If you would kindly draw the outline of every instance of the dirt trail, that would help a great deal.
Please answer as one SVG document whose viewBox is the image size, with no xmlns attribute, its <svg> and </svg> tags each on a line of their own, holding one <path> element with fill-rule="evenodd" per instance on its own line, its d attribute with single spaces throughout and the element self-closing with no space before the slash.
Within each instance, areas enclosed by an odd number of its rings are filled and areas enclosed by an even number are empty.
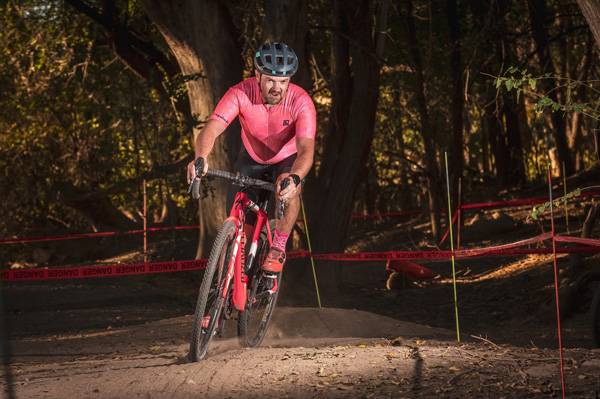
<svg viewBox="0 0 600 399">
<path fill-rule="evenodd" d="M 371 369 L 371 362 L 378 359 L 396 367 L 391 373 L 398 382 L 411 375 L 409 364 L 400 364 L 395 358 L 401 359 L 407 348 L 392 348 L 388 338 L 416 336 L 423 338 L 450 338 L 452 333 L 443 329 L 426 327 L 358 310 L 331 309 L 289 308 L 277 308 L 271 328 L 261 348 L 253 349 L 240 349 L 236 337 L 235 322 L 228 322 L 223 338 L 214 340 L 206 359 L 199 363 L 192 363 L 187 360 L 189 334 L 193 317 L 185 316 L 160 320 L 126 327 L 70 334 L 34 335 L 14 341 L 12 345 L 14 385 L 17 398 L 54 398 L 73 397 L 132 398 L 137 397 L 168 398 L 183 398 L 202 394 L 208 397 L 268 396 L 274 382 L 287 382 L 305 387 L 294 389 L 289 393 L 305 397 L 304 389 L 320 383 L 324 387 L 345 375 L 350 390 L 349 377 L 363 375 L 362 369 Z M 301 381 L 308 382 L 306 387 Z"/>
<path fill-rule="evenodd" d="M 243 349 L 238 346 L 234 321 L 227 325 L 223 338 L 214 340 L 207 357 L 202 362 L 192 363 L 187 360 L 188 342 L 192 319 L 189 315 L 108 329 L 56 335 L 35 334 L 13 341 L 12 387 L 15 398 L 179 398 L 202 397 L 237 398 L 322 398 L 395 397 L 471 397 L 554 397 L 560 392 L 560 377 L 556 350 L 531 351 L 516 347 L 502 347 L 479 343 L 457 344 L 451 331 L 405 322 L 359 310 L 295 308 L 277 308 L 272 326 L 261 348 Z M 568 366 L 567 383 L 576 388 L 571 397 L 596 398 L 600 388 L 597 379 L 600 374 L 600 350 L 584 351 L 576 349 L 567 351 Z M 4 397 L 9 397 L 4 384 Z"/>
<path fill-rule="evenodd" d="M 282 297 L 269 332 L 261 348 L 243 349 L 238 346 L 235 321 L 227 322 L 223 338 L 213 340 L 208 356 L 198 364 L 187 361 L 192 319 L 199 284 L 197 274 L 167 273 L 156 275 L 9 283 L 2 285 L 11 335 L 12 352 L 10 372 L 2 368 L 0 398 L 96 398 L 100 399 L 225 398 L 538 398 L 562 397 L 551 257 L 543 255 L 516 257 L 459 259 L 456 263 L 461 342 L 456 342 L 455 306 L 450 262 L 421 262 L 441 276 L 430 281 L 407 281 L 405 290 L 386 291 L 385 262 L 349 262 L 343 264 L 343 291 L 333 298 L 325 298 L 323 310 L 308 307 L 314 296 L 303 297 L 302 308 Z M 562 323 L 566 390 L 568 398 L 600 398 L 600 349 L 592 349 L 588 313 L 592 290 L 587 290 L 579 299 L 570 317 Z M 380 226 L 350 251 L 402 250 L 413 249 L 418 226 Z M 478 244 L 490 246 L 539 234 L 531 225 Z M 593 268 L 600 266 L 600 255 L 585 257 L 582 267 Z M 570 260 L 562 256 L 557 263 L 563 268 Z M 330 266 L 321 261 L 316 270 Z M 289 268 L 298 267 L 291 260 Z M 305 280 L 312 282 L 312 273 Z"/>
</svg>

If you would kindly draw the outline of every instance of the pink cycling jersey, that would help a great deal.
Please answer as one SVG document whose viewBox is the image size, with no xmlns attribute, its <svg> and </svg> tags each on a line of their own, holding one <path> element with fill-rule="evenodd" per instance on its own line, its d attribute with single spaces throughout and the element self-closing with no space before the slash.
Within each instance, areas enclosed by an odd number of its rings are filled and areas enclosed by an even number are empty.
<svg viewBox="0 0 600 399">
<path fill-rule="evenodd" d="M 243 81 L 229 89 L 217 106 L 211 118 L 222 122 L 227 127 L 238 114 L 242 128 L 242 141 L 248 153 L 256 162 L 264 164 L 275 164 L 296 153 L 297 151 L 295 138 L 300 137 L 306 137 L 314 140 L 316 131 L 316 111 L 312 100 L 305 90 L 296 85 L 290 83 L 287 92 L 280 103 L 270 108 L 265 105 L 260 90 L 256 76 Z"/>
</svg>

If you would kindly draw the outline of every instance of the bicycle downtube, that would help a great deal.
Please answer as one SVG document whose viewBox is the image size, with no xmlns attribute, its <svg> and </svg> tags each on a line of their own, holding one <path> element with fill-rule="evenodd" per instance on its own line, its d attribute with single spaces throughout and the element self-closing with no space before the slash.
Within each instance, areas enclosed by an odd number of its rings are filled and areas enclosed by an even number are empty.
<svg viewBox="0 0 600 399">
<path fill-rule="evenodd" d="M 227 263 L 227 274 L 224 288 L 222 292 L 222 298 L 226 297 L 231 283 L 234 279 L 236 274 L 235 271 L 239 256 L 241 236 L 238 234 L 235 241 L 231 256 Z M 235 289 L 235 281 L 234 283 L 234 291 Z"/>
<path fill-rule="evenodd" d="M 233 305 L 236 310 L 241 311 L 245 311 L 245 306 L 247 291 L 247 279 L 246 274 L 242 271 L 242 266 L 244 262 L 245 250 L 245 234 L 243 230 L 244 228 L 243 223 L 238 231 L 236 239 L 236 243 L 234 247 L 235 257 L 234 272 L 233 301 Z"/>
</svg>

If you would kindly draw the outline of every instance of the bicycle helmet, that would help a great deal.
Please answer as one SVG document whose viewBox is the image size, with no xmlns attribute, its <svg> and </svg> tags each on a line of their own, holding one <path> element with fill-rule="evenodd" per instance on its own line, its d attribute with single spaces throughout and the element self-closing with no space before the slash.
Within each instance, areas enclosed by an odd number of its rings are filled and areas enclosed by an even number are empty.
<svg viewBox="0 0 600 399">
<path fill-rule="evenodd" d="M 298 66 L 298 60 L 296 55 L 292 48 L 281 42 L 269 42 L 260 46 L 254 57 L 254 63 L 255 67 L 260 73 L 272 76 L 292 76 L 297 72 Z"/>
</svg>

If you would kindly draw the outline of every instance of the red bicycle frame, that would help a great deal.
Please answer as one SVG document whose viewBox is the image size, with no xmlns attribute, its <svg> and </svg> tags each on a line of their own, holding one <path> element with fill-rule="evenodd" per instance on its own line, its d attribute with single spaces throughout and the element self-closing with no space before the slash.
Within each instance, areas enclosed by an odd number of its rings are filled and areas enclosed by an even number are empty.
<svg viewBox="0 0 600 399">
<path fill-rule="evenodd" d="M 257 217 L 252 236 L 251 244 L 247 259 L 250 267 L 256 260 L 256 254 L 261 231 L 263 226 L 266 225 L 269 244 L 271 247 L 271 233 L 266 211 L 261 209 L 258 205 L 249 199 L 245 192 L 239 191 L 236 195 L 230 215 L 226 220 L 234 221 L 236 228 L 236 235 L 233 250 L 227 266 L 228 271 L 225 286 L 222 293 L 224 299 L 227 295 L 232 279 L 233 281 L 233 291 L 232 306 L 239 311 L 244 311 L 247 298 L 247 293 L 246 256 L 245 252 L 246 240 L 244 228 L 245 224 L 245 209 L 248 208 L 256 213 Z"/>
</svg>

